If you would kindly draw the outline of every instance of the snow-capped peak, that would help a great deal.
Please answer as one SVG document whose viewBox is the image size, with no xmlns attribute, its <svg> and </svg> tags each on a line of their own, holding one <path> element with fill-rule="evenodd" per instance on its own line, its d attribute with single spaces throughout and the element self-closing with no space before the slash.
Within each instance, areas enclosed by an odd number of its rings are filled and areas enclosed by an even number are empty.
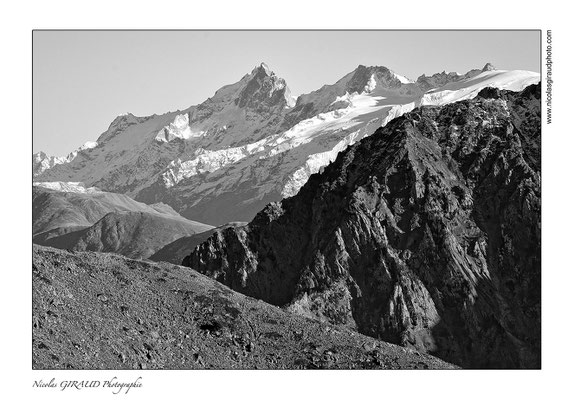
<svg viewBox="0 0 574 400">
<path fill-rule="evenodd" d="M 286 99 L 287 103 L 286 108 L 292 108 L 296 105 L 298 97 L 298 96 L 290 94 L 286 97 Z"/>
<path fill-rule="evenodd" d="M 529 85 L 535 84 L 540 81 L 540 74 L 534 72 L 518 70 L 508 71 L 492 69 L 469 76 L 463 79 L 450 82 L 439 88 L 428 90 L 421 98 L 418 105 L 442 105 L 453 102 L 473 98 L 485 87 L 492 87 L 505 90 L 520 91 Z"/>
<path fill-rule="evenodd" d="M 71 152 L 66 156 L 50 156 L 45 153 L 41 151 L 37 153 L 33 154 L 33 175 L 35 176 L 39 175 L 48 169 L 60 164 L 65 164 L 70 162 L 74 160 L 78 155 L 80 153 L 87 150 L 92 149 L 98 146 L 98 142 L 88 141 L 81 146 L 77 149 Z"/>
<path fill-rule="evenodd" d="M 262 62 L 259 65 L 255 66 L 249 75 L 246 75 L 251 78 L 255 76 L 266 76 L 270 77 L 277 78 L 276 75 L 270 68 L 266 63 Z"/>
<path fill-rule="evenodd" d="M 254 71 L 255 71 L 259 69 L 263 70 L 267 75 L 274 75 L 274 74 L 270 69 L 266 63 L 262 62 L 259 66 L 254 69 Z"/>
<path fill-rule="evenodd" d="M 235 100 L 235 104 L 242 108 L 246 107 L 259 109 L 278 105 L 283 108 L 289 108 L 293 106 L 290 92 L 286 84 L 285 80 L 277 76 L 265 63 L 262 63 L 254 69 L 244 82 L 244 86 L 240 86 L 240 90 Z"/>
<path fill-rule="evenodd" d="M 123 120 L 130 120 L 138 118 L 136 117 L 131 113 L 127 112 L 126 113 L 122 113 L 117 115 L 115 119 L 113 120 L 111 125 L 113 125 L 113 124 Z"/>
</svg>

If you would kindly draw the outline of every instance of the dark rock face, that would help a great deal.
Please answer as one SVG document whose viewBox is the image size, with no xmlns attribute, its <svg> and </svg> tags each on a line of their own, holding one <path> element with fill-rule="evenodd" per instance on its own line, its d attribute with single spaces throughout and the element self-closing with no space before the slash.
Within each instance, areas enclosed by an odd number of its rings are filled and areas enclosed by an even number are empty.
<svg viewBox="0 0 574 400">
<path fill-rule="evenodd" d="M 482 68 L 482 72 L 489 71 L 497 70 L 495 69 L 497 68 L 490 63 L 486 63 L 484 67 Z"/>
<path fill-rule="evenodd" d="M 272 108 L 275 112 L 279 112 L 287 106 L 287 100 L 290 95 L 290 92 L 284 80 L 278 77 L 263 64 L 253 71 L 253 77 L 241 91 L 235 100 L 235 104 L 242 108 L 252 108 L 259 112 L 269 112 Z"/>
<path fill-rule="evenodd" d="M 496 69 L 491 63 L 486 63 L 482 69 L 474 69 L 470 70 L 464 74 L 460 75 L 454 72 L 447 73 L 444 71 L 440 73 L 433 74 L 432 76 L 421 75 L 414 84 L 423 92 L 433 89 L 438 88 L 450 83 L 460 81 L 464 79 L 472 78 L 484 72 L 496 70 Z"/>
<path fill-rule="evenodd" d="M 354 72 L 353 76 L 346 85 L 346 91 L 350 93 L 356 92 L 359 93 L 363 92 L 371 79 L 375 80 L 378 85 L 387 88 L 392 88 L 396 89 L 400 88 L 402 84 L 387 67 L 368 67 L 360 65 Z"/>
<path fill-rule="evenodd" d="M 204 232 L 198 233 L 194 235 L 182 237 L 166 245 L 149 257 L 150 260 L 155 261 L 163 261 L 178 265 L 182 265 L 183 260 L 194 250 L 196 246 L 202 243 L 216 232 L 234 226 L 242 226 L 246 224 L 245 222 L 232 222 Z"/>
<path fill-rule="evenodd" d="M 417 79 L 416 84 L 421 90 L 423 92 L 446 85 L 446 84 L 460 80 L 464 79 L 464 75 L 459 75 L 453 72 L 447 73 L 444 70 L 443 72 L 434 74 L 431 76 L 422 75 Z"/>
<path fill-rule="evenodd" d="M 313 175 L 297 196 L 266 206 L 248 226 L 220 231 L 194 250 L 185 264 L 238 291 L 322 320 L 356 329 L 361 333 L 430 353 L 464 367 L 479 368 L 540 368 L 540 219 L 540 84 L 518 93 L 485 90 L 475 99 L 437 107 L 423 107 L 393 121 L 373 135 L 346 150 L 320 175 Z"/>
</svg>

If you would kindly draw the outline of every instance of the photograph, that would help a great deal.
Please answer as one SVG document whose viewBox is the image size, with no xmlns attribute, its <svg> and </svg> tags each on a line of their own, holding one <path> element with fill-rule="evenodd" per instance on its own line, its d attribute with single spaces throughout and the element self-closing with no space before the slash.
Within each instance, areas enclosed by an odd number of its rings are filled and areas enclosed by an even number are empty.
<svg viewBox="0 0 574 400">
<path fill-rule="evenodd" d="M 549 123 L 542 67 L 549 34 L 541 29 L 67 29 L 44 29 L 40 24 L 32 32 L 32 174 L 31 319 L 31 368 L 36 372 L 114 370 L 540 370 L 542 366 L 542 178 L 542 123 Z"/>
</svg>

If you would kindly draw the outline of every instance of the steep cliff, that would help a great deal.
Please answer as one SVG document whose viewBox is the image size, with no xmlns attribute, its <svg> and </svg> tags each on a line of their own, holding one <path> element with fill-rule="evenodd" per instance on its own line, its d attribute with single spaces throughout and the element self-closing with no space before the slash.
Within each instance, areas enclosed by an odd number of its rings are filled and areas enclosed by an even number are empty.
<svg viewBox="0 0 574 400">
<path fill-rule="evenodd" d="M 540 84 L 528 87 L 519 93 L 489 88 L 482 90 L 476 98 L 442 106 L 421 107 L 395 120 L 341 153 L 322 173 L 313 175 L 296 196 L 268 205 L 245 227 L 231 228 L 218 232 L 197 248 L 186 260 L 187 265 L 243 293 L 315 318 L 355 329 L 364 334 L 433 354 L 464 367 L 540 368 L 540 224 L 541 220 L 540 149 Z"/>
</svg>

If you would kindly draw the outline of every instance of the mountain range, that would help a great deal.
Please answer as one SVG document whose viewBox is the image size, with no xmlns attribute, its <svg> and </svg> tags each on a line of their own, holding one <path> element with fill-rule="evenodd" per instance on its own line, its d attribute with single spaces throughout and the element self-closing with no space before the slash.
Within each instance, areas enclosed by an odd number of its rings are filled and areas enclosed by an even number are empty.
<svg viewBox="0 0 574 400">
<path fill-rule="evenodd" d="M 217 90 L 213 96 L 201 104 L 167 114 L 139 117 L 129 114 L 118 116 L 95 142 L 88 143 L 66 157 L 49 157 L 42 153 L 33 154 L 34 181 L 81 182 L 87 187 L 96 187 L 103 191 L 121 193 L 148 204 L 162 202 L 169 205 L 184 217 L 217 226 L 233 221 L 248 221 L 269 202 L 295 195 L 311 175 L 333 161 L 338 153 L 395 118 L 421 105 L 440 105 L 473 97 L 484 87 L 518 90 L 539 81 L 539 74 L 526 71 L 509 71 L 497 70 L 489 64 L 462 75 L 442 72 L 428 77 L 423 75 L 413 82 L 385 67 L 360 66 L 336 82 L 294 99 L 285 81 L 273 73 L 264 63 L 236 82 Z"/>
</svg>

